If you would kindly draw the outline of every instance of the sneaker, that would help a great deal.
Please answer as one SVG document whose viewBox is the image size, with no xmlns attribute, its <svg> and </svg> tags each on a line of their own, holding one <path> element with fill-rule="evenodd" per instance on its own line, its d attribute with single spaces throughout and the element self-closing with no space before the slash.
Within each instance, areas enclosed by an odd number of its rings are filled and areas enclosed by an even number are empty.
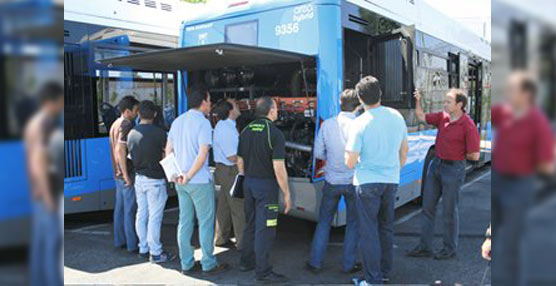
<svg viewBox="0 0 556 286">
<path fill-rule="evenodd" d="M 138 255 L 140 258 L 147 259 L 149 259 L 150 255 L 148 252 L 144 253 L 140 253 L 140 251 Z"/>
<path fill-rule="evenodd" d="M 390 283 L 390 278 L 388 277 L 383 277 L 382 280 L 383 284 L 387 284 Z"/>
<path fill-rule="evenodd" d="M 311 263 L 307 261 L 305 265 L 305 269 L 310 272 L 312 272 L 314 274 L 318 274 L 321 270 L 321 268 L 316 267 L 310 264 Z"/>
<path fill-rule="evenodd" d="M 288 278 L 283 275 L 273 272 L 271 272 L 265 276 L 261 277 L 257 277 L 256 280 L 258 282 L 264 283 L 264 284 L 268 283 L 272 284 L 277 283 L 284 283 L 288 281 Z"/>
<path fill-rule="evenodd" d="M 220 264 L 210 270 L 206 271 L 203 271 L 203 274 L 208 275 L 214 275 L 228 271 L 230 268 L 229 264 L 225 263 L 221 263 L 223 264 Z"/>
<path fill-rule="evenodd" d="M 352 283 L 356 286 L 362 286 L 366 285 L 366 281 L 365 281 L 364 277 L 356 277 L 351 279 L 351 283 Z"/>
<path fill-rule="evenodd" d="M 344 269 L 344 273 L 346 273 L 353 274 L 358 272 L 362 270 L 362 268 L 363 268 L 361 263 L 359 262 L 357 263 L 355 263 L 353 267 L 349 270 L 345 271 Z"/>
<path fill-rule="evenodd" d="M 429 250 L 422 248 L 424 247 L 418 246 L 412 250 L 407 252 L 406 255 L 406 256 L 413 257 L 430 257 L 432 256 L 432 252 Z"/>
<path fill-rule="evenodd" d="M 171 261 L 175 258 L 175 255 L 172 254 L 164 251 L 159 255 L 151 255 L 150 260 L 151 262 L 156 263 L 163 263 Z"/>
<path fill-rule="evenodd" d="M 195 261 L 193 266 L 189 269 L 187 270 L 183 270 L 181 271 L 182 275 L 189 275 L 200 271 L 201 269 L 201 265 L 199 261 Z"/>
<path fill-rule="evenodd" d="M 456 257 L 456 253 L 452 251 L 447 251 L 449 250 L 442 249 L 442 250 L 435 254 L 434 257 L 435 260 L 446 260 L 451 259 Z"/>
</svg>

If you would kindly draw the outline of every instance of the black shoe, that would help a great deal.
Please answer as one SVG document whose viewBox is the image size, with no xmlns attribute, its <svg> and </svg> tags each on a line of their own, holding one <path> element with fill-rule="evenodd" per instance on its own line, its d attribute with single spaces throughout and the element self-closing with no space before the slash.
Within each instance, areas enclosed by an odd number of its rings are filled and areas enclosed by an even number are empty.
<svg viewBox="0 0 556 286">
<path fill-rule="evenodd" d="M 141 258 L 145 259 L 149 259 L 150 255 L 147 251 L 146 253 L 140 253 L 137 255 Z"/>
<path fill-rule="evenodd" d="M 268 283 L 284 283 L 288 281 L 288 278 L 283 275 L 274 272 L 270 272 L 270 273 L 263 277 L 257 277 L 256 280 L 257 282 Z"/>
<path fill-rule="evenodd" d="M 383 284 L 389 284 L 390 282 L 390 278 L 388 277 L 383 277 L 382 280 Z"/>
<path fill-rule="evenodd" d="M 163 251 L 160 255 L 151 255 L 150 260 L 151 262 L 159 264 L 160 263 L 170 262 L 171 261 L 175 259 L 175 255 L 172 254 L 168 252 Z"/>
<path fill-rule="evenodd" d="M 353 274 L 358 272 L 362 270 L 362 264 L 358 262 L 359 263 L 355 263 L 353 267 L 350 270 L 344 271 L 346 273 Z"/>
<path fill-rule="evenodd" d="M 456 257 L 456 253 L 452 251 L 448 251 L 444 249 L 442 249 L 442 250 L 435 254 L 434 257 L 435 260 L 446 260 L 451 259 Z"/>
<path fill-rule="evenodd" d="M 321 268 L 315 267 L 308 262 L 306 262 L 305 267 L 306 270 L 312 272 L 314 274 L 318 274 L 321 270 Z"/>
<path fill-rule="evenodd" d="M 235 244 L 236 243 L 234 243 L 230 240 L 229 240 L 223 244 L 215 244 L 216 247 L 231 249 L 235 249 L 237 248 Z"/>
<path fill-rule="evenodd" d="M 251 271 L 255 269 L 255 266 L 253 265 L 240 265 L 239 269 L 241 273 L 242 272 L 247 272 Z"/>
<path fill-rule="evenodd" d="M 180 272 L 184 275 L 188 275 L 201 271 L 201 265 L 199 261 L 195 261 L 193 266 L 189 269 L 187 270 L 183 270 Z"/>
<path fill-rule="evenodd" d="M 221 263 L 223 264 L 220 264 L 210 270 L 206 271 L 203 271 L 203 274 L 206 275 L 214 275 L 222 273 L 228 271 L 230 268 L 229 264 L 225 263 Z"/>
<path fill-rule="evenodd" d="M 432 256 L 432 252 L 429 250 L 422 248 L 424 247 L 418 246 L 412 250 L 407 252 L 406 255 L 406 256 L 413 257 L 430 257 Z"/>
</svg>

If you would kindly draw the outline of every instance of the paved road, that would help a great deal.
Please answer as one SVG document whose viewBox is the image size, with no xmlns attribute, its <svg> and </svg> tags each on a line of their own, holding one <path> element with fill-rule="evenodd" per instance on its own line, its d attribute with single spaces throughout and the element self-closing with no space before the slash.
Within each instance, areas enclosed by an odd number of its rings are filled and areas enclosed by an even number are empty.
<svg viewBox="0 0 556 286">
<path fill-rule="evenodd" d="M 239 253 L 234 250 L 216 248 L 216 255 L 220 262 L 229 262 L 236 269 L 216 276 L 206 277 L 202 275 L 182 276 L 179 271 L 179 261 L 175 261 L 164 265 L 152 264 L 122 250 L 116 250 L 111 246 L 112 236 L 108 213 L 92 219 L 88 216 L 74 216 L 66 219 L 64 276 L 66 283 L 73 284 L 85 283 L 106 284 L 121 284 L 152 283 L 199 285 L 214 283 L 221 284 L 252 284 L 254 274 L 237 272 Z M 395 246 L 395 263 L 390 284 L 431 284 L 438 280 L 444 285 L 478 285 L 482 278 L 487 264 L 480 257 L 479 249 L 483 240 L 484 232 L 490 220 L 490 168 L 486 167 L 469 175 L 460 199 L 461 235 L 458 259 L 440 262 L 430 259 L 409 258 L 404 256 L 405 251 L 414 246 L 418 239 L 419 223 L 419 208 L 415 205 L 405 206 L 397 210 Z M 343 228 L 338 228 L 333 230 L 326 260 L 324 264 L 325 271 L 318 275 L 314 275 L 302 269 L 307 258 L 315 224 L 290 217 L 280 217 L 275 246 L 271 257 L 276 271 L 290 277 L 292 284 L 349 284 L 353 275 L 342 274 L 340 265 Z M 162 238 L 166 248 L 177 254 L 176 236 L 177 210 L 170 210 L 165 214 Z M 200 259 L 200 250 L 194 237 L 196 259 Z M 440 227 L 437 223 L 437 245 L 440 246 Z M 487 273 L 487 282 L 491 277 Z"/>
</svg>

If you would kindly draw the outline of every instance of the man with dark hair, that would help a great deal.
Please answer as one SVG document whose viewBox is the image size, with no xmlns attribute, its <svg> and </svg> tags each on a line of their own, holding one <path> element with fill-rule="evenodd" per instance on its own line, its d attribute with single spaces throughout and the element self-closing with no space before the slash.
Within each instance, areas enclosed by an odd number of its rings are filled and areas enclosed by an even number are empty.
<svg viewBox="0 0 556 286">
<path fill-rule="evenodd" d="M 139 109 L 139 101 L 132 96 L 124 96 L 118 105 L 121 115 L 111 126 L 109 135 L 111 150 L 111 158 L 116 186 L 116 193 L 114 209 L 114 247 L 125 248 L 130 252 L 135 252 L 138 248 L 138 243 L 135 229 L 136 203 L 135 191 L 133 184 L 133 164 L 127 157 L 128 153 L 127 148 L 127 137 L 132 128 Z"/>
<path fill-rule="evenodd" d="M 237 153 L 239 141 L 239 134 L 236 125 L 236 120 L 241 114 L 235 101 L 231 99 L 224 99 L 219 103 L 215 109 L 220 120 L 215 127 L 214 132 L 214 142 L 213 151 L 216 168 L 214 175 L 216 184 L 220 185 L 220 190 L 218 194 L 218 199 L 215 242 L 216 246 L 230 248 L 234 246 L 230 239 L 232 229 L 233 228 L 236 240 L 237 248 L 241 250 L 243 233 L 245 225 L 244 204 L 242 198 L 235 198 L 230 195 L 230 190 L 238 173 L 236 164 L 237 160 Z"/>
<path fill-rule="evenodd" d="M 176 180 L 176 186 L 179 204 L 178 245 L 180 254 L 182 274 L 187 275 L 199 269 L 199 265 L 194 259 L 194 249 L 191 244 L 191 238 L 194 228 L 194 215 L 197 216 L 199 231 L 199 240 L 202 248 L 203 256 L 200 263 L 205 274 L 215 274 L 225 271 L 229 268 L 227 264 L 219 264 L 213 253 L 214 249 L 213 241 L 214 237 L 215 211 L 215 192 L 208 164 L 209 151 L 212 144 L 212 127 L 206 116 L 211 112 L 211 101 L 209 92 L 203 87 L 193 87 L 188 94 L 189 110 L 175 119 L 171 126 L 166 147 L 166 155 L 174 153 L 176 157 L 179 167 L 184 174 Z"/>
<path fill-rule="evenodd" d="M 288 177 L 285 165 L 285 137 L 279 129 L 273 123 L 278 117 L 278 109 L 275 101 L 268 96 L 257 99 L 255 113 L 258 118 L 250 123 L 241 133 L 239 142 L 237 162 L 239 173 L 246 175 L 243 186 L 244 192 L 244 200 L 246 223 L 243 239 L 242 252 L 240 263 L 240 271 L 244 272 L 256 269 L 256 282 L 271 283 L 281 283 L 287 281 L 286 277 L 274 272 L 269 262 L 269 257 L 272 244 L 275 238 L 279 205 L 279 189 L 281 189 L 284 195 L 285 208 L 284 212 L 288 213 L 292 206 L 288 181 Z"/>
<path fill-rule="evenodd" d="M 497 104 L 492 107 L 492 124 L 496 131 L 496 135 L 493 142 L 492 167 L 492 231 L 497 240 L 492 246 L 492 256 L 497 260 L 492 265 L 492 285 L 525 285 L 529 281 L 522 260 L 528 260 L 530 255 L 524 248 L 524 237 L 527 222 L 526 218 L 535 202 L 535 198 L 539 189 L 535 184 L 537 175 L 548 177 L 552 177 L 554 173 L 555 146 L 554 133 L 549 120 L 536 103 L 537 91 L 537 83 L 532 75 L 524 71 L 515 71 L 508 79 L 506 85 L 505 103 Z"/>
<path fill-rule="evenodd" d="M 331 224 L 337 211 L 339 201 L 343 196 L 346 204 L 347 222 L 344 239 L 342 264 L 344 272 L 353 273 L 361 270 L 361 264 L 356 264 L 358 237 L 357 212 L 355 206 L 355 188 L 353 184 L 353 170 L 348 169 L 344 162 L 344 153 L 350 127 L 356 117 L 354 113 L 360 103 L 354 89 L 346 89 L 340 96 L 341 111 L 339 115 L 326 120 L 322 123 L 316 139 L 314 153 L 316 158 L 326 161 L 325 167 L 325 184 L 322 190 L 323 196 L 321 201 L 318 222 L 313 238 L 310 256 L 310 260 L 306 264 L 306 268 L 313 273 L 318 273 L 321 269 L 321 264 L 324 259 L 326 248 L 328 243 Z"/>
<path fill-rule="evenodd" d="M 163 250 L 160 240 L 161 225 L 165 206 L 168 197 L 167 193 L 165 175 L 163 169 L 159 163 L 162 159 L 164 150 L 166 143 L 166 132 L 161 128 L 153 124 L 157 113 L 157 107 L 152 101 L 146 100 L 140 103 L 139 112 L 140 124 L 136 126 L 130 131 L 128 136 L 127 145 L 136 174 L 134 187 L 135 187 L 137 206 L 137 215 L 135 225 L 139 240 L 139 252 L 140 256 L 146 258 L 150 256 L 150 260 L 155 263 L 161 263 L 169 261 L 173 259 L 173 255 Z"/>
<path fill-rule="evenodd" d="M 379 82 L 377 78 L 370 76 L 368 76 L 361 79 L 360 81 L 356 86 L 356 92 L 363 104 L 367 106 L 371 106 L 379 104 L 381 100 L 382 93 Z"/>
<path fill-rule="evenodd" d="M 421 94 L 419 90 L 415 91 L 416 105 L 416 116 L 420 121 L 436 126 L 438 130 L 435 145 L 435 156 L 429 165 L 424 187 L 422 211 L 422 226 L 420 243 L 412 250 L 407 253 L 408 256 L 417 257 L 432 257 L 432 243 L 434 232 L 436 210 L 440 197 L 442 197 L 443 211 L 443 248 L 434 255 L 434 259 L 450 259 L 456 256 L 459 236 L 459 220 L 458 207 L 460 190 L 465 178 L 466 160 L 478 161 L 480 157 L 480 137 L 476 126 L 472 119 L 464 112 L 467 104 L 467 97 L 464 91 L 457 89 L 450 89 L 445 96 L 444 107 L 444 112 L 430 113 L 425 115 L 421 102 Z"/>
<path fill-rule="evenodd" d="M 388 282 L 388 276 L 392 269 L 393 259 L 393 232 L 394 210 L 396 194 L 400 179 L 400 171 L 406 161 L 408 148 L 407 139 L 407 128 L 403 116 L 395 109 L 381 106 L 381 91 L 379 81 L 371 76 L 366 76 L 356 86 L 356 92 L 366 111 L 352 122 L 346 146 L 345 161 L 348 168 L 355 169 L 353 182 L 356 187 L 356 204 L 358 216 L 359 234 L 359 247 L 362 254 L 364 265 L 364 280 L 370 284 L 380 284 Z"/>
<path fill-rule="evenodd" d="M 63 87 L 59 83 L 51 82 L 44 85 L 40 91 L 41 105 L 39 110 L 31 117 L 24 130 L 24 141 L 31 192 L 33 201 L 32 236 L 30 254 L 30 285 L 63 285 L 63 274 L 60 266 L 63 241 L 63 218 L 58 211 L 63 203 L 63 167 L 64 163 L 63 148 L 63 123 L 61 123 L 64 107 Z"/>
</svg>

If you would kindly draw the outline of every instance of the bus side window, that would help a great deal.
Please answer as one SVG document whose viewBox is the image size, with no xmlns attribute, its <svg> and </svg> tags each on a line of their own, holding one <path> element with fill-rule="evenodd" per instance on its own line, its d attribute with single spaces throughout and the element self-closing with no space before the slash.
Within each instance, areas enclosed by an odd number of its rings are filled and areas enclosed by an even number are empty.
<svg viewBox="0 0 556 286">
<path fill-rule="evenodd" d="M 108 70 L 97 70 L 96 84 L 95 82 L 98 111 L 98 117 L 97 132 L 101 135 L 107 135 L 113 121 L 121 115 L 117 107 L 119 102 L 124 96 L 131 95 L 140 101 L 147 100 L 151 100 L 157 105 L 158 111 L 155 119 L 155 123 L 167 131 L 176 116 L 176 105 L 174 77 L 173 73 L 147 72 L 118 71 Z"/>
</svg>

